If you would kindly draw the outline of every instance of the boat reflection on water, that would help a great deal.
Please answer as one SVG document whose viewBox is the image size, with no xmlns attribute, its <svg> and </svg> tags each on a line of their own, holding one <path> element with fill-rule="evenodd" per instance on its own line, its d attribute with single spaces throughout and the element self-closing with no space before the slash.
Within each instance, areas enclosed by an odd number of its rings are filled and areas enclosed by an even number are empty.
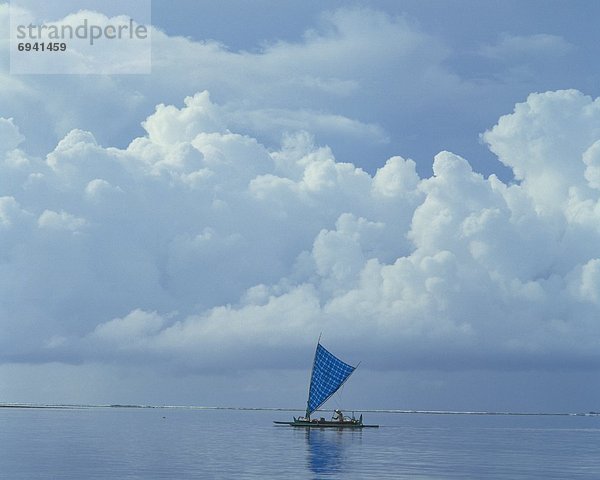
<svg viewBox="0 0 600 480">
<path fill-rule="evenodd" d="M 334 429 L 330 429 L 307 429 L 303 432 L 305 436 L 307 451 L 307 465 L 310 471 L 320 478 L 320 476 L 343 472 L 344 467 L 347 463 L 347 447 L 350 442 L 354 442 L 362 438 L 362 430 Z"/>
</svg>

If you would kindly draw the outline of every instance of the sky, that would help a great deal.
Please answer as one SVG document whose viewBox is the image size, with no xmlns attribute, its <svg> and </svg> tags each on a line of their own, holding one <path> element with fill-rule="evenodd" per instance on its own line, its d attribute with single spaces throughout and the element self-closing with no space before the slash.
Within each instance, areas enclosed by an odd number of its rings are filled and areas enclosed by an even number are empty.
<svg viewBox="0 0 600 480">
<path fill-rule="evenodd" d="M 0 402 L 172 404 L 303 408 L 316 339 L 351 364 L 362 364 L 329 407 L 509 411 L 597 411 L 600 400 L 600 96 L 596 25 L 600 4 L 590 1 L 252 1 L 152 1 L 152 73 L 131 75 L 79 74 L 18 75 L 9 73 L 9 5 L 0 4 Z"/>
</svg>

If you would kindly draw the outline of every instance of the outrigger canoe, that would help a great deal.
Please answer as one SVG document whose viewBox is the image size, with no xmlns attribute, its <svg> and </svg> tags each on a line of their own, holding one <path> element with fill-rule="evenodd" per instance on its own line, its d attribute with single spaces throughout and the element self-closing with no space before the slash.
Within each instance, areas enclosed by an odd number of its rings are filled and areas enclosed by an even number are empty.
<svg viewBox="0 0 600 480">
<path fill-rule="evenodd" d="M 313 428 L 378 428 L 379 425 L 364 424 L 362 420 L 362 415 L 357 419 L 353 418 L 349 419 L 344 419 L 343 421 L 337 420 L 327 420 L 324 418 L 307 420 L 305 419 L 297 419 L 295 416 L 293 421 L 274 421 L 275 424 L 282 425 L 286 425 L 294 427 Z"/>
<path fill-rule="evenodd" d="M 304 417 L 293 417 L 293 421 L 273 421 L 278 425 L 286 425 L 294 427 L 313 428 L 369 428 L 378 427 L 378 425 L 363 424 L 362 413 L 359 418 L 344 416 L 340 410 L 335 410 L 333 418 L 329 421 L 322 417 L 318 419 L 311 419 L 311 414 L 324 404 L 347 380 L 356 368 L 344 362 L 335 356 L 322 346 L 319 340 L 315 353 L 312 370 L 306 412 Z"/>
</svg>

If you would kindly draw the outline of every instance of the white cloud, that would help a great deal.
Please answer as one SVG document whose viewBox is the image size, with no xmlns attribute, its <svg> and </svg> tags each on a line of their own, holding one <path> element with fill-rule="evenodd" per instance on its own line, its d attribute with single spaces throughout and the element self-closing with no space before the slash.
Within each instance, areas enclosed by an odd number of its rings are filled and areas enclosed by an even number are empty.
<svg viewBox="0 0 600 480">
<path fill-rule="evenodd" d="M 474 172 L 467 160 L 446 151 L 435 156 L 432 178 L 419 178 L 412 160 L 393 156 L 373 176 L 351 164 L 337 161 L 329 148 L 316 146 L 307 132 L 287 136 L 279 151 L 270 151 L 254 138 L 231 131 L 226 112 L 204 92 L 188 98 L 182 108 L 161 106 L 143 123 L 148 132 L 123 149 L 100 146 L 91 133 L 75 130 L 66 135 L 44 161 L 30 158 L 19 166 L 19 183 L 0 199 L 0 228 L 3 232 L 0 283 L 12 300 L 1 306 L 4 358 L 80 360 L 107 360 L 114 354 L 149 361 L 155 359 L 197 370 L 294 365 L 298 349 L 313 342 L 320 332 L 340 347 L 351 342 L 367 362 L 380 368 L 490 366 L 521 365 L 543 367 L 597 362 L 599 242 L 600 197 L 594 175 L 596 148 L 600 137 L 597 101 L 571 90 L 532 95 L 482 137 L 503 162 L 515 170 L 519 183 L 508 185 Z M 14 141 L 20 140 L 13 123 L 5 121 Z M 1 164 L 2 173 L 14 171 L 14 165 Z M 35 331 L 27 326 L 41 321 Z"/>
<path fill-rule="evenodd" d="M 582 266 L 579 287 L 579 292 L 583 299 L 590 301 L 596 304 L 598 304 L 600 300 L 600 259 L 594 258 Z"/>
<path fill-rule="evenodd" d="M 131 341 L 135 342 L 141 337 L 145 337 L 156 333 L 161 330 L 164 324 L 164 319 L 155 312 L 147 312 L 137 309 L 122 318 L 116 318 L 97 326 L 91 334 L 92 337 L 105 341 L 112 341 L 120 345 L 127 346 Z"/>
<path fill-rule="evenodd" d="M 600 101 L 592 99 L 575 90 L 563 90 L 544 94 L 531 94 L 526 102 L 517 104 L 513 114 L 503 116 L 496 126 L 483 135 L 483 139 L 502 162 L 513 170 L 516 178 L 522 182 L 523 191 L 533 199 L 537 210 L 543 212 L 562 209 L 569 196 L 572 187 L 584 187 L 586 166 L 589 169 L 587 175 L 593 175 L 593 149 L 587 153 L 583 162 L 583 154 L 594 145 L 600 134 L 600 127 L 596 120 L 600 114 Z"/>
<path fill-rule="evenodd" d="M 209 92 L 205 91 L 197 94 L 192 97 L 186 97 L 184 101 L 184 108 L 178 109 L 173 106 L 166 106 L 161 104 L 156 107 L 156 113 L 141 124 L 147 132 L 150 140 L 154 143 L 162 146 L 169 145 L 184 141 L 192 141 L 199 133 L 224 133 L 226 129 L 216 110 L 216 106 L 210 102 Z"/>
<path fill-rule="evenodd" d="M 85 227 L 86 223 L 85 219 L 80 218 L 63 211 L 57 212 L 50 210 L 45 210 L 38 219 L 38 225 L 40 228 L 55 229 L 63 229 L 75 232 L 79 231 L 83 227 Z"/>
<path fill-rule="evenodd" d="M 9 196 L 0 197 L 0 225 L 6 228 L 11 227 L 18 217 L 25 213 L 20 209 L 20 205 L 18 203 L 13 197 Z"/>
<path fill-rule="evenodd" d="M 0 148 L 2 149 L 0 153 L 5 153 L 16 148 L 24 139 L 23 135 L 19 131 L 12 118 L 0 118 Z"/>
<path fill-rule="evenodd" d="M 171 37 L 156 29 L 152 29 L 152 76 L 31 76 L 19 78 L 0 72 L 2 115 L 14 117 L 27 139 L 28 150 L 42 155 L 73 128 L 92 132 L 99 143 L 124 147 L 131 138 L 142 134 L 138 121 L 150 114 L 156 105 L 167 104 L 164 116 L 175 115 L 180 100 L 207 89 L 219 103 L 219 121 L 225 121 L 232 130 L 262 140 L 274 149 L 283 134 L 300 130 L 310 131 L 320 143 L 334 143 L 359 153 L 353 161 L 371 162 L 360 158 L 366 147 L 380 147 L 391 142 L 390 127 L 406 129 L 411 125 L 415 108 L 430 107 L 466 91 L 460 79 L 443 66 L 450 52 L 442 41 L 425 33 L 404 18 L 365 8 L 344 8 L 321 15 L 318 28 L 306 31 L 304 36 L 296 41 L 270 43 L 252 51 L 233 51 L 214 41 L 197 42 L 181 37 Z M 174 123 L 162 133 L 153 125 L 146 126 L 152 135 L 167 141 L 186 135 L 186 129 L 194 130 L 198 126 L 190 119 L 180 131 Z M 221 131 L 219 125 L 208 125 L 210 115 L 204 111 L 202 119 L 204 132 Z M 0 19 L 8 27 L 8 14 Z M 0 47 L 9 56 L 7 44 Z M 387 125 L 380 123 L 385 117 Z"/>
</svg>

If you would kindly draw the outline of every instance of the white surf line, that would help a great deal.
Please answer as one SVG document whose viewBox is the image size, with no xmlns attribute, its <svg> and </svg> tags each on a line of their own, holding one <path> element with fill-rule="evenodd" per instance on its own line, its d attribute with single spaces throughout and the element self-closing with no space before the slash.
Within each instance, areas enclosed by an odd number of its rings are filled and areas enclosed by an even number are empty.
<svg viewBox="0 0 600 480">
<path fill-rule="evenodd" d="M 233 406 L 209 406 L 187 405 L 156 405 L 134 404 L 47 404 L 25 403 L 0 403 L 0 408 L 73 409 L 113 408 L 150 409 L 172 409 L 244 411 L 270 411 L 293 412 L 303 412 L 304 409 L 283 407 L 255 407 Z M 510 416 L 600 416 L 600 412 L 575 413 L 569 412 L 526 412 L 492 411 L 416 410 L 392 409 L 377 409 L 347 408 L 344 410 L 349 412 L 393 414 L 451 415 Z M 331 409 L 320 409 L 316 411 L 325 412 L 334 411 Z"/>
</svg>

